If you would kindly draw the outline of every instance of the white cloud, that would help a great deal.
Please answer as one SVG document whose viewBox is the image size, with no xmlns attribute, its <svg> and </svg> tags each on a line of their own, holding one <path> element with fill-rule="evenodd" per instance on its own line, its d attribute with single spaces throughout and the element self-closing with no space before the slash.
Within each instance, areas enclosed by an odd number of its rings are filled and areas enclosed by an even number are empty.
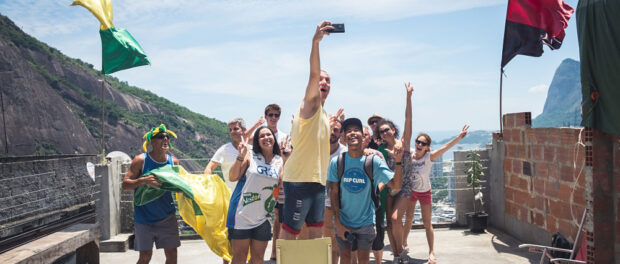
<svg viewBox="0 0 620 264">
<path fill-rule="evenodd" d="M 533 86 L 529 88 L 528 89 L 528 93 L 541 94 L 546 94 L 549 87 L 548 85 L 541 84 L 539 85 Z"/>
</svg>

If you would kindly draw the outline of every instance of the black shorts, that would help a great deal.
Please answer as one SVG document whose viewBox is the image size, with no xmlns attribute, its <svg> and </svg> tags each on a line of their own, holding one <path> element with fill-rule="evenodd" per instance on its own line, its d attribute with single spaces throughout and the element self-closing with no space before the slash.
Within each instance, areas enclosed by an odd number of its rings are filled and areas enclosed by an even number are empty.
<svg viewBox="0 0 620 264">
<path fill-rule="evenodd" d="M 235 239 L 239 240 L 246 239 L 251 239 L 261 241 L 270 241 L 272 234 L 271 225 L 269 221 L 265 221 L 264 223 L 254 228 L 250 229 L 228 229 L 228 239 L 231 240 Z"/>
</svg>

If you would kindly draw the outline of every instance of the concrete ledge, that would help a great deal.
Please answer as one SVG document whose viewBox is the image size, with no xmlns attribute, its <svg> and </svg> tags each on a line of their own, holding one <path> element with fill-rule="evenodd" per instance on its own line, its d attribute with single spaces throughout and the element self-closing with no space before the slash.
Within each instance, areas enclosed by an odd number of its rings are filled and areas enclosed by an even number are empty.
<svg viewBox="0 0 620 264">
<path fill-rule="evenodd" d="M 51 263 L 55 260 L 68 254 L 77 253 L 78 258 L 86 256 L 90 263 L 99 263 L 99 254 L 98 247 L 99 227 L 95 224 L 75 224 L 57 232 L 43 237 L 4 253 L 0 255 L 0 263 Z M 80 249 L 86 249 L 87 252 L 80 252 Z"/>
<path fill-rule="evenodd" d="M 100 242 L 100 251 L 103 252 L 126 252 L 129 248 L 129 243 L 130 237 L 134 234 L 128 233 L 122 233 L 105 240 Z"/>
</svg>

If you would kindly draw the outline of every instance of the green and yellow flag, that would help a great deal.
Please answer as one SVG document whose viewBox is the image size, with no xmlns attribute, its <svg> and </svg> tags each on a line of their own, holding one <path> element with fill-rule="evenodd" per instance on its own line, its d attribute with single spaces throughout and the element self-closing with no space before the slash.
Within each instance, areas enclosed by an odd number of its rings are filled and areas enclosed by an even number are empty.
<svg viewBox="0 0 620 264">
<path fill-rule="evenodd" d="M 115 28 L 112 23 L 113 13 L 111 0 L 75 0 L 71 5 L 80 5 L 89 10 L 100 22 L 100 33 L 102 44 L 102 72 L 108 74 L 134 67 L 145 65 L 150 65 L 150 62 L 142 48 L 126 29 L 119 28 Z"/>
</svg>

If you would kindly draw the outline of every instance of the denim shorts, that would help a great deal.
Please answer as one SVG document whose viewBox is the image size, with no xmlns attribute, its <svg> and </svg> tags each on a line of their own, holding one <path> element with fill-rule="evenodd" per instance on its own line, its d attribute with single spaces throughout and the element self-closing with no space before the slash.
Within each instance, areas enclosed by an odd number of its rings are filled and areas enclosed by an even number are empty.
<svg viewBox="0 0 620 264">
<path fill-rule="evenodd" d="M 271 225 L 269 221 L 265 221 L 264 223 L 254 228 L 250 229 L 228 229 L 228 239 L 231 240 L 235 239 L 238 240 L 247 239 L 251 239 L 261 241 L 270 241 L 272 234 Z"/>
<path fill-rule="evenodd" d="M 293 234 L 298 234 L 305 222 L 308 227 L 323 227 L 325 204 L 325 186 L 319 183 L 301 182 L 283 182 L 285 197 L 283 211 L 282 228 Z"/>
</svg>

